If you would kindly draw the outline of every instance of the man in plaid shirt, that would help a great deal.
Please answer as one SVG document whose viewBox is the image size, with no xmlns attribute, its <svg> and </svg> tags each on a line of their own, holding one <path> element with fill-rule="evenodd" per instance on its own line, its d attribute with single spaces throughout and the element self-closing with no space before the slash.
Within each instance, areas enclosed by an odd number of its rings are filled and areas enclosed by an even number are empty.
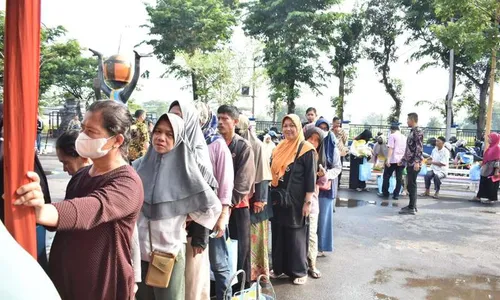
<svg viewBox="0 0 500 300">
<path fill-rule="evenodd" d="M 416 215 L 417 210 L 417 177 L 421 167 L 423 147 L 423 131 L 418 126 L 418 115 L 415 113 L 408 114 L 407 125 L 412 129 L 407 139 L 407 144 L 404 156 L 402 160 L 402 165 L 406 166 L 407 170 L 408 186 L 408 190 L 410 201 L 408 206 L 401 209 L 400 214 Z"/>
</svg>

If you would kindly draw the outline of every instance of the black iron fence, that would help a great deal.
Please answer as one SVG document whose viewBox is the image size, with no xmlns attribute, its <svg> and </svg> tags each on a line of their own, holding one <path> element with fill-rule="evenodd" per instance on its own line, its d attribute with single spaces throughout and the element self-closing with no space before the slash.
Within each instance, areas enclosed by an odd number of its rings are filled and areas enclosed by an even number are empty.
<svg viewBox="0 0 500 300">
<path fill-rule="evenodd" d="M 352 139 L 354 138 L 366 129 L 370 130 L 375 137 L 378 132 L 380 132 L 387 135 L 389 133 L 390 127 L 389 125 L 371 125 L 349 124 L 349 138 Z M 465 140 L 469 144 L 473 144 L 475 140 L 476 136 L 476 130 L 472 129 L 464 129 L 456 128 L 456 135 L 454 134 L 458 140 Z M 263 121 L 256 121 L 256 131 L 260 133 L 273 127 L 277 128 L 281 132 L 281 122 Z M 424 135 L 424 141 L 432 137 L 445 136 L 446 130 L 445 128 L 437 128 L 423 127 Z M 401 132 L 406 135 L 409 133 L 410 129 L 407 127 L 401 127 Z"/>
</svg>

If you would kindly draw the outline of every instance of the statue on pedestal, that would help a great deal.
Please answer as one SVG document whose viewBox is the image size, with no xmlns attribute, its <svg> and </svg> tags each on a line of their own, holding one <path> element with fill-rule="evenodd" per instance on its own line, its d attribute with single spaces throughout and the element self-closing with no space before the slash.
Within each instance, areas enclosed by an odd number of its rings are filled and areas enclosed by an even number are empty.
<svg viewBox="0 0 500 300">
<path fill-rule="evenodd" d="M 103 63 L 103 55 L 99 52 L 93 49 L 89 49 L 94 55 L 98 57 L 98 82 L 94 86 L 97 100 L 100 100 L 100 93 L 101 91 L 110 99 L 126 104 L 137 84 L 140 74 L 140 61 L 142 57 L 147 57 L 151 55 L 141 55 L 135 51 L 135 67 L 132 78 L 132 67 L 130 62 L 123 56 L 118 54 L 110 57 Z M 100 83 L 100 87 L 96 86 Z"/>
</svg>

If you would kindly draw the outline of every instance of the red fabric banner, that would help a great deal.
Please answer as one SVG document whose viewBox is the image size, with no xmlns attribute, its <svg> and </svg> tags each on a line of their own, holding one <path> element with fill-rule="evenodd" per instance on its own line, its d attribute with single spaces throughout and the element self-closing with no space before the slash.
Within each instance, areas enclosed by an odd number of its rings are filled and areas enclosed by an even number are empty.
<svg viewBox="0 0 500 300">
<path fill-rule="evenodd" d="M 4 150 L 5 224 L 9 231 L 22 247 L 36 258 L 37 254 L 36 229 L 34 210 L 29 207 L 19 207 L 12 205 L 15 198 L 15 192 L 18 187 L 29 182 L 26 173 L 34 169 L 34 152 L 35 144 L 39 86 L 40 36 L 40 0 L 6 0 L 6 10 L 4 68 Z"/>
</svg>

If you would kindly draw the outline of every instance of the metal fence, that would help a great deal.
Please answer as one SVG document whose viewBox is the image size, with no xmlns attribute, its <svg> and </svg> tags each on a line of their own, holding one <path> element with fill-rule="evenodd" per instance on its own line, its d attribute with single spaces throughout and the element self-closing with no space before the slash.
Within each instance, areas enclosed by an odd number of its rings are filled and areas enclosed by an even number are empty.
<svg viewBox="0 0 500 300">
<path fill-rule="evenodd" d="M 388 134 L 390 129 L 390 125 L 368 125 L 350 124 L 349 128 L 349 138 L 352 139 L 354 138 L 366 129 L 370 130 L 375 137 L 378 132 L 382 132 L 384 134 Z M 473 144 L 475 140 L 476 136 L 476 130 L 472 129 L 457 129 L 456 136 L 458 140 L 465 140 L 469 144 Z M 273 127 L 275 127 L 281 132 L 281 122 L 263 121 L 256 121 L 256 131 L 260 133 Z M 424 140 L 433 137 L 445 136 L 446 130 L 445 128 L 438 128 L 422 127 L 424 134 Z M 408 135 L 410 130 L 408 127 L 401 127 L 401 132 L 406 135 Z"/>
</svg>

